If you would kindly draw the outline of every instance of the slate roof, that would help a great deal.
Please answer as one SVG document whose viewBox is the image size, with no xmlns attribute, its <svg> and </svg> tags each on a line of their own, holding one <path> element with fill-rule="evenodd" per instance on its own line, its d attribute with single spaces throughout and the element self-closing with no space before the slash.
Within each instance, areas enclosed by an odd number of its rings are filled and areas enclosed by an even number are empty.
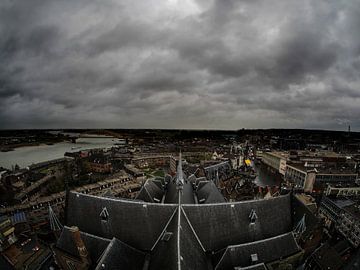
<svg viewBox="0 0 360 270">
<path fill-rule="evenodd" d="M 200 179 L 187 181 L 185 174 L 181 174 L 181 179 L 167 177 L 167 183 L 156 180 L 148 180 L 136 200 L 127 200 L 94 196 L 73 192 L 67 193 L 67 225 L 76 226 L 82 231 L 81 236 L 90 255 L 93 263 L 97 264 L 97 269 L 166 269 L 175 270 L 182 269 L 207 270 L 214 269 L 219 262 L 218 269 L 234 269 L 233 266 L 248 267 L 249 252 L 258 254 L 260 262 L 265 262 L 292 254 L 298 248 L 291 232 L 293 227 L 290 194 L 265 200 L 260 200 L 226 203 L 214 183 Z M 78 255 L 68 228 L 65 226 L 56 247 L 76 256 Z M 262 264 L 245 269 L 264 269 Z M 194 204 L 201 198 L 205 199 L 205 204 Z M 251 214 L 257 218 L 250 219 Z"/>
<path fill-rule="evenodd" d="M 267 268 L 264 263 L 259 263 L 261 264 L 257 264 L 245 267 L 237 267 L 233 269 L 237 270 L 267 270 Z"/>
<path fill-rule="evenodd" d="M 199 185 L 196 191 L 197 198 L 199 203 L 203 203 L 207 204 L 212 203 L 222 203 L 226 202 L 224 197 L 219 191 L 214 182 L 210 181 L 206 181 L 205 183 L 201 181 L 201 185 Z"/>
<path fill-rule="evenodd" d="M 208 269 L 208 259 L 200 243 L 197 239 L 188 222 L 181 207 L 179 207 L 172 219 L 166 228 L 163 234 L 171 234 L 168 240 L 165 237 L 158 242 L 151 255 L 150 270 L 163 269 L 175 270 L 176 269 Z"/>
<path fill-rule="evenodd" d="M 252 264 L 251 255 L 255 253 L 258 260 L 257 263 L 268 263 L 276 260 L 283 257 L 288 257 L 297 253 L 302 249 L 297 245 L 296 241 L 292 232 L 284 234 L 280 235 L 270 238 L 253 242 L 237 245 L 229 246 L 227 247 L 215 269 L 218 270 L 232 269 L 239 266 L 244 267 L 250 266 Z"/>
<path fill-rule="evenodd" d="M 169 182 L 166 187 L 165 201 L 163 202 L 168 203 L 177 203 L 180 194 L 182 203 L 187 204 L 194 204 L 195 202 L 193 186 L 187 179 L 185 175 L 184 177 L 184 181 L 181 190 L 181 192 L 178 192 L 178 188 L 177 184 L 176 177 Z"/>
<path fill-rule="evenodd" d="M 150 250 L 155 243 L 173 212 L 175 211 L 177 205 L 173 204 L 165 204 L 145 203 L 118 199 L 114 199 L 94 196 L 85 194 L 71 192 L 68 194 L 67 219 L 68 226 L 76 225 L 80 230 L 91 234 L 110 239 L 114 237 L 127 244 L 135 248 L 142 250 Z M 109 215 L 107 222 L 101 219 L 100 214 L 105 207 Z"/>
<path fill-rule="evenodd" d="M 161 182 L 160 184 L 158 180 L 148 179 L 142 187 L 139 193 L 136 198 L 137 200 L 141 200 L 147 202 L 161 202 L 162 199 L 165 194 L 165 192 L 161 186 Z"/>
<path fill-rule="evenodd" d="M 144 265 L 146 257 L 146 254 L 135 249 L 129 246 L 114 238 L 113 238 L 107 247 L 103 254 L 103 255 L 96 268 L 96 270 L 108 269 L 125 270 L 133 270 L 142 269 Z"/>
<path fill-rule="evenodd" d="M 227 203 L 196 205 L 183 205 L 183 208 L 201 242 L 207 251 L 216 251 L 224 248 L 230 245 L 240 244 L 263 239 L 286 233 L 292 230 L 290 195 L 286 195 L 265 200 L 259 200 Z M 249 213 L 254 209 L 258 217 L 254 226 L 249 226 Z"/>
<path fill-rule="evenodd" d="M 181 199 L 183 204 L 195 204 L 195 196 L 198 203 L 218 203 L 227 202 L 216 186 L 212 181 L 196 181 L 194 174 L 191 181 L 188 180 L 191 178 L 185 179 L 184 183 L 182 186 Z M 135 200 L 139 200 L 147 202 L 161 203 L 164 198 L 164 203 L 177 203 L 179 194 L 178 189 L 176 182 L 176 178 L 172 178 L 168 183 L 164 184 L 157 180 L 152 179 L 148 179 L 143 186 L 140 191 Z"/>
</svg>

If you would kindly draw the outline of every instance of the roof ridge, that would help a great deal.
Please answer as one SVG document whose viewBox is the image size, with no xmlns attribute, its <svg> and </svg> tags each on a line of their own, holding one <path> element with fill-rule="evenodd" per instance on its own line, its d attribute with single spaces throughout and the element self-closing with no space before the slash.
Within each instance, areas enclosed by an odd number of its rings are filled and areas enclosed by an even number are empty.
<svg viewBox="0 0 360 270">
<path fill-rule="evenodd" d="M 201 247 L 204 252 L 206 252 L 206 251 L 203 245 L 200 240 L 200 239 L 196 233 L 192 225 L 185 212 L 185 211 L 181 205 L 181 210 L 184 215 L 187 222 L 193 233 Z"/>
<path fill-rule="evenodd" d="M 151 251 L 153 251 L 156 246 L 160 240 L 162 236 L 166 230 L 173 218 L 178 208 L 177 206 L 174 210 L 174 211 L 171 215 L 169 219 L 165 225 L 163 230 L 161 232 L 159 236 L 150 250 Z"/>
<path fill-rule="evenodd" d="M 272 237 L 264 238 L 259 240 L 243 243 L 235 245 L 228 245 L 225 249 L 225 250 L 231 248 L 235 247 L 246 246 L 251 244 L 255 244 L 266 241 L 269 241 L 283 237 L 284 237 L 291 234 L 294 236 L 293 232 L 291 231 L 289 231 L 289 232 L 277 235 Z"/>
</svg>

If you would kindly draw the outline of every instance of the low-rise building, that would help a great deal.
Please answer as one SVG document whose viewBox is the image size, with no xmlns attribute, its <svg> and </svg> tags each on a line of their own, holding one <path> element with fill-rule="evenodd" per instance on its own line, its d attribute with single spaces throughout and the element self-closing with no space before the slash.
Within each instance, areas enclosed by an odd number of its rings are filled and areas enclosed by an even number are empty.
<svg viewBox="0 0 360 270">
<path fill-rule="evenodd" d="M 112 164 L 110 160 L 110 153 L 96 152 L 89 152 L 89 154 L 87 158 L 86 159 L 85 166 L 87 167 L 88 171 L 96 173 L 112 173 L 113 169 Z"/>
<path fill-rule="evenodd" d="M 287 162 L 289 156 L 287 152 L 266 152 L 262 153 L 262 162 L 271 168 L 278 172 L 282 175 L 285 175 Z"/>
<path fill-rule="evenodd" d="M 41 197 L 33 201 L 12 206 L 0 209 L 0 215 L 12 215 L 20 211 L 26 213 L 29 224 L 36 226 L 48 222 L 48 206 L 51 205 L 56 215 L 59 217 L 64 210 L 66 193 L 67 192 L 63 191 L 45 197 Z M 74 190 L 80 193 L 100 196 L 110 190 L 114 195 L 118 195 L 124 197 L 133 198 L 141 188 L 141 183 L 134 181 L 126 175 L 109 178 L 99 182 L 75 188 Z"/>
<path fill-rule="evenodd" d="M 337 197 L 342 196 L 351 197 L 360 198 L 360 188 L 359 186 L 349 187 L 336 187 L 329 185 L 328 185 L 324 193 L 327 197 L 328 196 L 332 195 Z"/>
<path fill-rule="evenodd" d="M 124 167 L 125 171 L 131 175 L 135 177 L 139 177 L 144 176 L 144 172 L 134 166 L 135 165 L 130 164 L 126 164 Z"/>
<path fill-rule="evenodd" d="M 0 220 L 0 251 L 2 251 L 17 241 L 17 239 L 14 233 L 15 229 L 15 228 L 12 223 L 10 218 L 6 218 L 5 216 L 5 218 Z"/>
<path fill-rule="evenodd" d="M 169 166 L 170 160 L 170 156 L 168 155 L 158 155 L 152 156 L 154 155 L 151 155 L 147 156 L 134 158 L 131 163 L 140 168 L 156 167 L 160 167 Z"/>
<path fill-rule="evenodd" d="M 354 186 L 359 175 L 351 170 L 343 170 L 333 169 L 328 167 L 324 165 L 320 168 L 307 167 L 300 163 L 291 163 L 286 165 L 285 180 L 291 183 L 293 183 L 294 187 L 302 189 L 306 192 L 321 192 L 329 185 L 339 185 L 344 187 L 349 186 Z"/>
</svg>

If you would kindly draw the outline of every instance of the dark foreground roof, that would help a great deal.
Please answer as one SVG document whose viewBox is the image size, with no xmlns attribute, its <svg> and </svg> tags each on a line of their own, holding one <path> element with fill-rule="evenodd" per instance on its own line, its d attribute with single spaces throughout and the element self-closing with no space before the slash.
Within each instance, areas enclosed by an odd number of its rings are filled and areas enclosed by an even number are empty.
<svg viewBox="0 0 360 270">
<path fill-rule="evenodd" d="M 183 207 L 195 231 L 206 250 L 216 251 L 224 248 L 230 245 L 240 244 L 259 240 L 275 236 L 286 233 L 292 230 L 292 226 L 290 202 L 290 195 L 286 195 L 280 197 L 264 200 L 247 201 L 231 203 L 210 204 L 198 205 L 184 205 Z M 253 209 L 257 216 L 255 223 L 250 226 L 249 216 Z"/>
<path fill-rule="evenodd" d="M 176 209 L 176 205 L 172 204 L 163 204 L 145 203 L 123 200 L 100 197 L 70 192 L 68 200 L 67 215 L 67 219 L 68 225 L 76 225 L 80 230 L 91 234 L 110 239 L 114 237 L 129 245 L 141 250 L 150 250 L 153 246 L 170 218 Z M 109 217 L 104 221 L 100 215 L 105 208 Z"/>
<path fill-rule="evenodd" d="M 267 270 L 267 269 L 264 263 L 259 263 L 261 264 L 257 264 L 245 267 L 239 267 L 233 269 L 240 270 Z"/>
<path fill-rule="evenodd" d="M 145 182 L 136 198 L 137 200 L 141 200 L 147 202 L 161 202 L 165 193 L 165 192 L 157 180 L 154 180 L 150 179 Z"/>
<path fill-rule="evenodd" d="M 208 269 L 208 264 L 210 261 L 196 236 L 191 228 L 182 208 L 180 206 L 165 230 L 162 239 L 157 243 L 154 249 L 151 253 L 150 269 Z M 168 238 L 165 237 L 166 234 Z"/>
<path fill-rule="evenodd" d="M 129 246 L 114 238 L 112 240 L 105 250 L 103 255 L 96 268 L 96 270 L 107 269 L 120 269 L 133 270 L 142 269 L 144 265 L 146 257 L 146 254 L 135 249 Z"/>
<path fill-rule="evenodd" d="M 221 203 L 226 202 L 225 199 L 216 186 L 213 181 L 205 181 L 200 183 L 202 184 L 198 186 L 196 192 L 197 198 L 199 203 L 209 204 L 210 203 Z"/>
<path fill-rule="evenodd" d="M 139 268 L 124 268 L 128 269 L 142 269 L 143 265 L 147 265 L 147 269 L 211 269 L 219 262 L 218 269 L 226 269 L 227 258 L 238 257 L 239 262 L 238 266 L 247 266 L 246 262 L 249 258 L 249 251 L 259 254 L 259 261 L 264 262 L 286 256 L 298 249 L 292 235 L 291 210 L 290 194 L 266 200 L 249 201 L 230 203 L 200 204 L 161 204 L 100 197 L 70 192 L 68 196 L 67 217 L 68 225 L 78 226 L 81 231 L 86 232 L 81 234 L 92 258 L 92 262 L 98 262 L 106 266 L 117 264 L 125 265 L 131 261 L 135 261 L 134 266 Z M 56 246 L 75 255 L 77 251 L 66 226 Z M 209 254 L 226 249 L 222 260 L 213 260 Z M 249 218 L 250 212 L 255 212 L 257 217 L 252 223 Z M 263 253 L 267 246 L 273 252 L 272 257 Z M 105 221 L 101 214 L 105 208 L 108 215 Z M 135 257 L 135 260 L 125 259 Z M 98 269 L 113 269 L 107 267 Z M 282 246 L 277 249 L 274 245 Z"/>
<path fill-rule="evenodd" d="M 163 269 L 176 270 L 183 269 L 196 270 L 231 269 L 235 266 L 246 267 L 250 265 L 248 261 L 251 254 L 257 254 L 259 263 L 266 263 L 292 254 L 299 250 L 291 232 L 293 227 L 290 194 L 265 200 L 260 200 L 226 203 L 213 182 L 196 179 L 189 181 L 183 173 L 180 162 L 176 176 L 163 182 L 156 180 L 147 181 L 136 200 L 129 200 L 101 197 L 71 192 L 67 196 L 67 226 L 76 226 L 83 232 L 81 236 L 90 255 L 93 266 L 99 269 L 140 269 L 144 270 Z M 57 244 L 57 248 L 77 256 L 77 250 L 66 226 Z M 256 269 L 263 269 L 263 265 L 259 264 Z"/>
<path fill-rule="evenodd" d="M 292 232 L 262 240 L 238 245 L 228 246 L 216 267 L 216 270 L 232 269 L 235 267 L 245 267 L 249 266 L 254 263 L 251 257 L 252 255 L 256 257 L 256 263 L 268 263 L 276 260 L 282 257 L 287 257 L 297 253 L 301 250 L 296 241 Z"/>
</svg>

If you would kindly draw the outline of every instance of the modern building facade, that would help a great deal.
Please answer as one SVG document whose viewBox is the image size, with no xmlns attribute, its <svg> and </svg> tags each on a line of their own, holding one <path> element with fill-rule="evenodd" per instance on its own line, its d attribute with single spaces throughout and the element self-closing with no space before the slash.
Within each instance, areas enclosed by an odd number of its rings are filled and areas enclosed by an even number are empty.
<svg viewBox="0 0 360 270">
<path fill-rule="evenodd" d="M 332 170 L 326 167 L 322 168 L 312 168 L 306 167 L 301 164 L 287 164 L 286 168 L 285 179 L 286 180 L 293 183 L 296 188 L 303 189 L 305 192 L 322 191 L 329 185 L 339 185 L 343 187 L 354 186 L 358 177 L 358 174 L 354 172 L 346 170 Z"/>
<path fill-rule="evenodd" d="M 262 156 L 262 162 L 273 169 L 277 172 L 278 172 L 282 175 L 285 175 L 286 168 L 286 164 L 288 159 L 288 153 L 284 152 L 263 152 L 261 156 Z"/>
</svg>

